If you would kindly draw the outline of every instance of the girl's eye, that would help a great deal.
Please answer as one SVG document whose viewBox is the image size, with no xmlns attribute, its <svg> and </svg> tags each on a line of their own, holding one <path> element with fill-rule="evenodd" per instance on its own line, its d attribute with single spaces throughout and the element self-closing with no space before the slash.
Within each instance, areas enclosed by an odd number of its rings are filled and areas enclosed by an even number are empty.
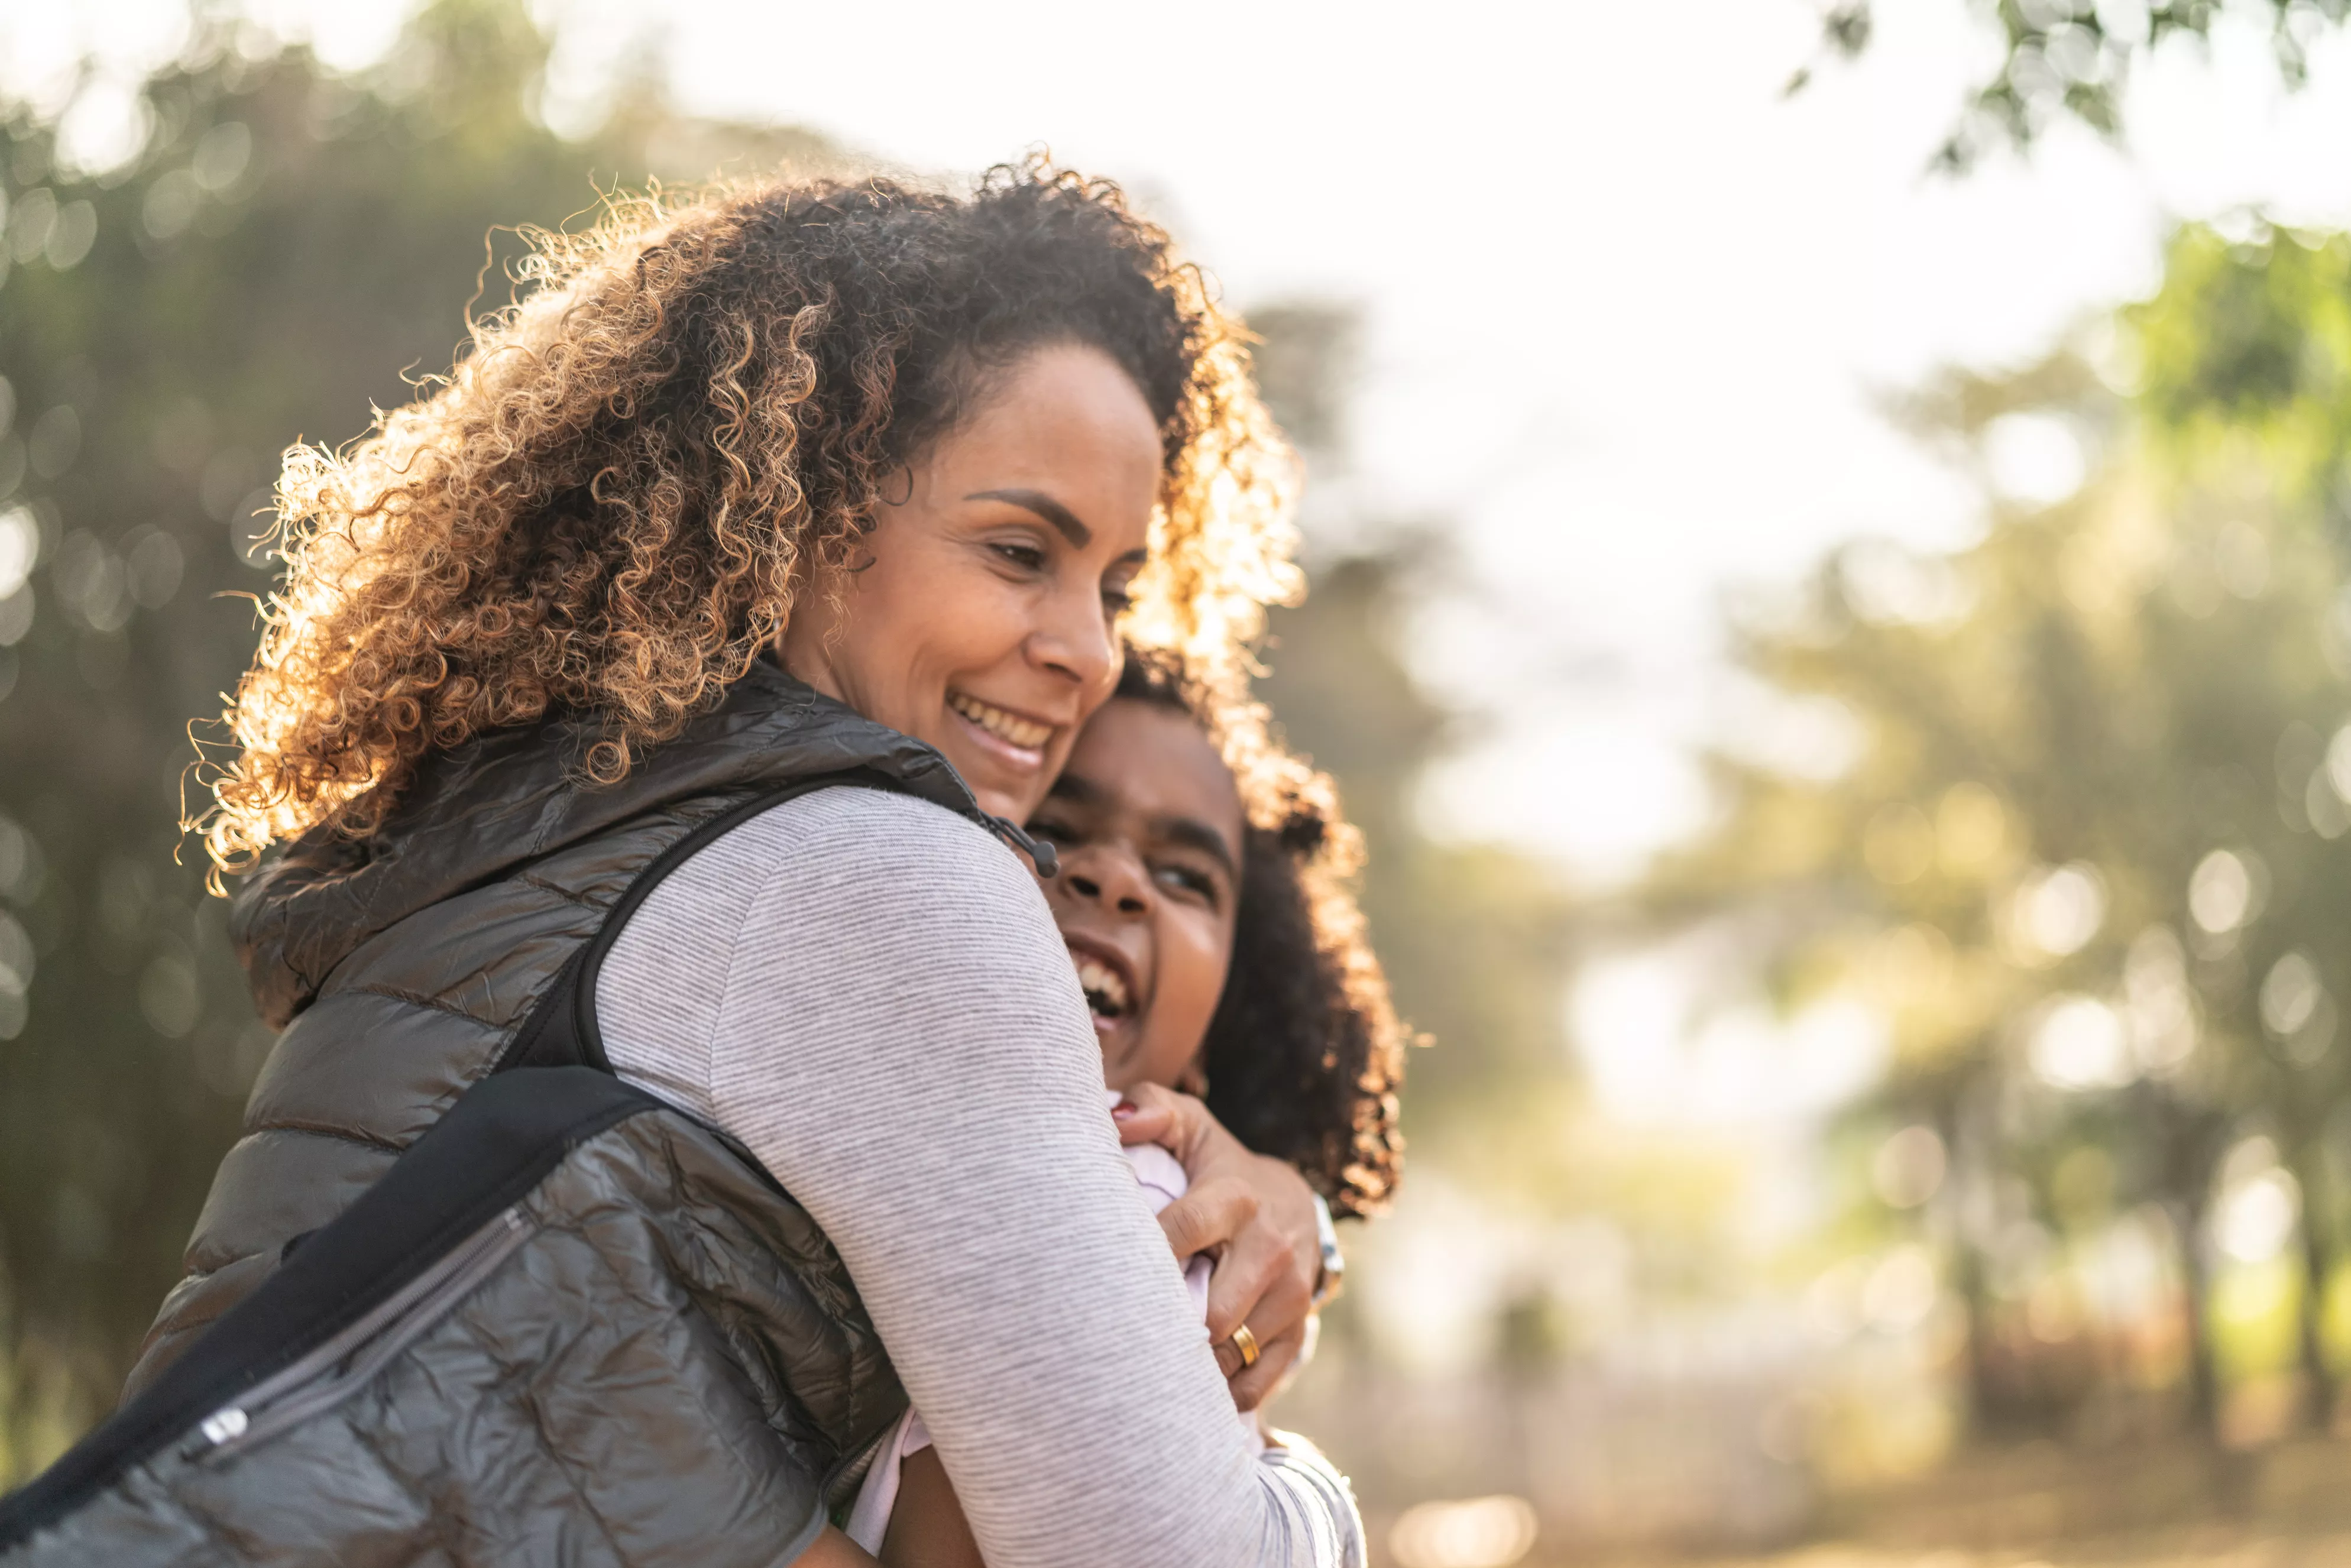
<svg viewBox="0 0 2351 1568">
<path fill-rule="evenodd" d="M 1124 588 L 1106 588 L 1102 593 L 1103 601 L 1114 615 L 1123 614 L 1133 607 L 1133 595 Z"/>
<path fill-rule="evenodd" d="M 1034 571 L 1042 570 L 1045 564 L 1045 551 L 1036 547 L 1019 544 L 999 543 L 992 547 L 1000 557 L 1026 570 Z"/>
<path fill-rule="evenodd" d="M 1215 880 L 1205 873 L 1183 866 L 1164 866 L 1159 871 L 1160 879 L 1168 885 L 1191 894 L 1213 905 L 1217 900 L 1217 885 Z"/>
<path fill-rule="evenodd" d="M 1064 845 L 1073 843 L 1077 835 L 1062 822 L 1050 820 L 1032 820 L 1027 826 L 1026 831 L 1031 838 Z"/>
</svg>

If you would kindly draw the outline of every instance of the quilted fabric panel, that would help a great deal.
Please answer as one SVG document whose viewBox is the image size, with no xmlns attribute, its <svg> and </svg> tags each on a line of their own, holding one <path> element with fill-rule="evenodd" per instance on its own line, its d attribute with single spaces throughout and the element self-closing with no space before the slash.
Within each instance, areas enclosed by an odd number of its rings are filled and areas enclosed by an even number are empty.
<svg viewBox="0 0 2351 1568">
<path fill-rule="evenodd" d="M 905 1400 L 862 1313 L 837 1314 L 828 1303 L 854 1299 L 839 1260 L 809 1218 L 705 1130 L 671 1111 L 641 1114 L 579 1145 L 525 1200 L 532 1236 L 342 1402 L 246 1450 L 174 1441 L 64 1521 L 0 1557 L 8 1568 L 104 1563 L 133 1568 L 175 1564 L 533 1565 L 762 1568 L 795 1558 L 826 1521 L 820 1479 L 895 1418 Z"/>
</svg>

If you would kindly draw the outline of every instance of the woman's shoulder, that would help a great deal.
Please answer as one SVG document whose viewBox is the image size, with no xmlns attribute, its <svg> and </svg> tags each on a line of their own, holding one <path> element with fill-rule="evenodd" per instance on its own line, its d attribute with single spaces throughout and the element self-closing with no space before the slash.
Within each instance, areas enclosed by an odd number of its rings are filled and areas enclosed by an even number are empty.
<svg viewBox="0 0 2351 1568">
<path fill-rule="evenodd" d="M 838 785 L 791 798 L 730 828 L 690 856 L 675 875 L 710 893 L 726 887 L 752 904 L 797 910 L 800 918 L 828 918 L 826 912 L 852 905 L 862 913 L 891 909 L 914 926 L 935 931 L 942 922 L 999 918 L 1013 909 L 1043 908 L 1028 861 L 969 818 L 917 797 L 880 788 Z"/>
<path fill-rule="evenodd" d="M 877 869 L 884 865 L 953 862 L 962 871 L 1026 870 L 1011 849 L 969 818 L 917 796 L 881 787 L 837 785 L 795 796 L 739 823 L 712 841 L 705 850 L 743 854 L 768 866 L 798 862 L 814 866 L 842 862 Z"/>
<path fill-rule="evenodd" d="M 1061 944 L 1027 862 L 975 822 L 921 799 L 874 788 L 843 786 L 795 797 L 731 825 L 680 861 L 631 917 L 599 989 L 632 986 L 673 1007 L 669 990 L 694 970 L 690 990 L 804 1002 L 849 995 L 885 982 L 903 998 L 942 985 L 1025 995 L 1045 985 Z M 835 983 L 811 992 L 805 977 L 820 970 Z"/>
</svg>

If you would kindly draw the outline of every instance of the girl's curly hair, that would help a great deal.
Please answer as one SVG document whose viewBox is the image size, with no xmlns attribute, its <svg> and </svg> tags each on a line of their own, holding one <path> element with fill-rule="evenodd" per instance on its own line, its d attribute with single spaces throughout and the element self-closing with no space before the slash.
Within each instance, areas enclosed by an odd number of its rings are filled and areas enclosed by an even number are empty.
<svg viewBox="0 0 2351 1568">
<path fill-rule="evenodd" d="M 1397 1124 L 1406 1040 L 1351 887 L 1364 858 L 1360 833 L 1342 816 L 1332 781 L 1282 747 L 1271 736 L 1265 711 L 1164 654 L 1131 651 L 1113 700 L 1134 700 L 1185 713 L 1207 730 L 1232 770 L 1247 814 L 1232 963 L 1201 1052 L 1209 1109 L 1249 1148 L 1296 1166 L 1340 1215 L 1371 1216 L 1386 1208 L 1400 1180 L 1404 1144 Z"/>
<path fill-rule="evenodd" d="M 1173 650 L 1236 685 L 1265 605 L 1291 596 L 1290 459 L 1252 388 L 1244 331 L 1117 189 L 1035 160 L 992 171 L 964 197 L 882 182 L 770 182 L 714 190 L 683 204 L 617 198 L 585 233 L 532 232 L 515 304 L 477 322 L 457 366 L 343 451 L 290 448 L 277 493 L 285 578 L 268 603 L 260 649 L 225 716 L 236 746 L 200 827 L 217 871 L 241 870 L 271 842 L 319 826 L 358 838 L 377 829 L 424 755 L 559 710 L 601 721 L 585 774 L 607 782 L 719 698 L 781 631 L 808 568 L 846 562 L 889 482 L 1022 351 L 1061 341 L 1097 347 L 1127 370 L 1162 426 L 1165 455 L 1151 558 L 1122 631 L 1135 644 Z"/>
</svg>

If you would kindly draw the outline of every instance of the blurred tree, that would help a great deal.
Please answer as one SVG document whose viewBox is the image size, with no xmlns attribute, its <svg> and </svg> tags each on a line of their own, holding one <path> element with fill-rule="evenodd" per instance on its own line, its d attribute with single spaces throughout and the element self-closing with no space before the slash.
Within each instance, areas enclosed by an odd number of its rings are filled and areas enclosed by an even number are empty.
<svg viewBox="0 0 2351 1568">
<path fill-rule="evenodd" d="M 2349 1082 L 2337 1001 L 2351 982 L 2351 738 L 2341 739 L 2351 658 L 2336 496 L 2346 386 L 2330 369 L 2351 287 L 2342 240 L 2231 246 L 2193 226 L 2176 236 L 2158 297 L 2121 315 L 2108 384 L 2070 352 L 2011 377 L 1949 376 L 1910 412 L 1994 481 L 1991 528 L 1980 546 L 1942 559 L 1865 542 L 1838 553 L 1799 601 L 1740 629 L 1740 662 L 1771 695 L 1765 720 L 1832 715 L 1855 737 L 1849 767 L 1787 772 L 1750 759 L 1771 748 L 1728 747 L 1711 763 L 1727 808 L 1718 830 L 1660 865 L 1640 896 L 1667 925 L 1737 909 L 1769 913 L 1770 971 L 1790 1002 L 1831 990 L 1866 996 L 1890 1024 L 1894 1062 L 1870 1115 L 1930 1128 L 1950 1165 L 1928 1207 L 1970 1314 L 1976 1416 L 1988 1422 L 2013 1404 L 2001 1382 L 2000 1319 L 2036 1278 L 2032 1238 L 2105 1224 L 2135 1204 L 2160 1208 L 2185 1286 L 2189 1409 L 2208 1432 L 2220 1412 L 2210 1309 L 2216 1244 L 2231 1242 L 2222 1162 L 2252 1134 L 2267 1134 L 2302 1197 L 2301 1375 L 2323 1417 L 2335 1384 L 2320 1318 L 2343 1244 L 2340 1124 L 2328 1117 Z"/>
<path fill-rule="evenodd" d="M 2202 42 L 2231 7 L 2220 0 L 1967 0 L 1997 30 L 2001 48 L 1998 68 L 1970 94 L 1954 129 L 1934 155 L 1934 165 L 1949 172 L 1964 172 L 2002 144 L 2022 151 L 2056 120 L 2074 119 L 2110 136 L 2121 131 L 2121 99 L 2132 68 L 2175 38 Z M 2267 20 L 2279 76 L 2289 87 L 2299 88 L 2306 78 L 2310 49 L 2319 38 L 2341 25 L 2351 7 L 2345 0 L 2245 0 L 2239 9 Z M 1874 34 L 1875 0 L 1834 0 L 1823 12 L 1821 53 L 1851 59 L 1866 50 Z M 1800 68 L 1787 86 L 1792 95 L 1809 83 L 1815 68 Z"/>
<path fill-rule="evenodd" d="M 1407 632 L 1416 608 L 1460 591 L 1445 520 L 1384 513 L 1352 465 L 1350 404 L 1360 356 L 1361 319 L 1348 305 L 1293 299 L 1252 307 L 1260 387 L 1308 465 L 1310 597 L 1272 613 L 1260 690 L 1289 740 L 1333 775 L 1371 852 L 1361 894 L 1367 921 L 1404 1015 L 1429 1041 L 1412 1053 L 1404 1109 L 1411 1146 L 1405 1192 L 1418 1180 L 1475 1194 L 1481 1210 L 1538 1226 L 1562 1223 L 1623 1246 L 1628 1288 L 1646 1302 L 1729 1300 L 1749 1283 L 1729 1240 L 1740 1212 L 1745 1155 L 1705 1134 L 1614 1126 L 1588 1102 L 1570 1046 L 1562 983 L 1590 905 L 1554 867 L 1506 845 L 1466 841 L 1428 821 L 1422 789 L 1426 771 L 1475 720 L 1430 695 L 1410 668 Z M 1526 1361 L 1582 1354 L 1620 1326 L 1593 1298 L 1608 1294 L 1601 1280 L 1575 1281 L 1586 1300 L 1560 1300 L 1558 1277 L 1518 1281 L 1495 1302 L 1499 1354 Z M 1344 1302 L 1330 1325 L 1333 1339 L 1347 1341 L 1356 1324 Z M 1512 1388 L 1528 1368 L 1512 1363 L 1496 1374 Z M 1360 1448 L 1349 1456 L 1377 1469 L 1387 1461 Z"/>
<path fill-rule="evenodd" d="M 1423 690 L 1405 662 L 1405 620 L 1415 599 L 1449 586 L 1444 528 L 1426 520 L 1358 519 L 1344 548 L 1309 554 L 1313 590 L 1302 605 L 1273 612 L 1261 693 L 1290 742 L 1339 781 L 1349 815 L 1364 831 L 1371 855 L 1362 895 L 1366 917 L 1404 1015 L 1444 1049 L 1413 1053 L 1408 1124 L 1426 1131 L 1565 1074 L 1568 1063 L 1559 990 L 1572 904 L 1554 871 L 1502 847 L 1458 844 L 1432 838 L 1420 819 L 1418 791 L 1426 769 L 1452 741 L 1459 721 Z M 1275 301 L 1251 310 L 1260 389 L 1313 475 L 1328 482 L 1348 468 L 1349 405 L 1358 368 L 1361 319 L 1353 308 L 1323 301 Z"/>
<path fill-rule="evenodd" d="M 2172 466 L 2191 470 L 2214 465 L 2257 470 L 2287 505 L 2322 517 L 2340 550 L 2351 556 L 2351 235 L 2304 234 L 2264 225 L 2234 242 L 2202 225 L 2179 230 L 2168 249 L 2163 295 L 2131 317 L 2143 414 L 2161 434 L 2161 446 Z"/>
<path fill-rule="evenodd" d="M 253 1020 L 215 901 L 174 833 L 190 719 L 214 713 L 253 649 L 252 598 L 271 581 L 252 544 L 281 448 L 298 436 L 341 440 L 365 429 L 372 405 L 405 400 L 402 368 L 446 366 L 469 299 L 502 294 L 497 261 L 518 248 L 509 224 L 560 225 L 620 179 L 705 178 L 719 168 L 843 163 L 811 133 L 683 119 L 641 83 L 585 141 L 561 140 L 530 113 L 548 47 L 521 0 L 440 0 L 421 12 L 381 67 L 345 78 L 243 26 L 206 25 L 186 57 L 145 84 L 146 143 L 126 166 L 98 172 L 57 168 L 55 130 L 20 107 L 0 111 L 6 243 L 0 262 L 0 1485 L 33 1471 L 106 1408 L 164 1288 L 268 1038 Z"/>
</svg>

